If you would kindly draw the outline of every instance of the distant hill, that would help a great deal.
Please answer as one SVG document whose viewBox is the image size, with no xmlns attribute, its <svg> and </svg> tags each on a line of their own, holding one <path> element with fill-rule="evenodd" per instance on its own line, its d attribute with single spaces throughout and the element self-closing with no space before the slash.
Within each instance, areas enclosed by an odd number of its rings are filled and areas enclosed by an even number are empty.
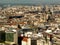
<svg viewBox="0 0 60 45">
<path fill-rule="evenodd" d="M 0 0 L 0 6 L 7 5 L 51 5 L 49 4 L 53 5 L 57 5 L 60 4 L 60 0 Z"/>
</svg>

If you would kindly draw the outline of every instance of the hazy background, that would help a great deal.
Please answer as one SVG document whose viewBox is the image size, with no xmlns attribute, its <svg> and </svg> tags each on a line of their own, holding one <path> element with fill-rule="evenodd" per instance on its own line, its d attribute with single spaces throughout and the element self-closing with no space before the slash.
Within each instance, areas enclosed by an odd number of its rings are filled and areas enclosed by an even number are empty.
<svg viewBox="0 0 60 45">
<path fill-rule="evenodd" d="M 0 0 L 0 4 L 8 3 L 11 4 L 60 4 L 60 0 Z"/>
</svg>

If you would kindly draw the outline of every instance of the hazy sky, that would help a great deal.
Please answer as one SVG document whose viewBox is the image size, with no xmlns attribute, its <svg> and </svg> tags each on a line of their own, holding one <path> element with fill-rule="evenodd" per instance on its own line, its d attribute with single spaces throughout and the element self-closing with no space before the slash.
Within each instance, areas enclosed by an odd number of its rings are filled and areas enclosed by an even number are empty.
<svg viewBox="0 0 60 45">
<path fill-rule="evenodd" d="M 52 4 L 50 3 L 54 4 L 52 3 L 59 4 L 60 4 L 60 0 L 0 0 L 0 3 L 32 3 L 37 4 L 35 3 L 41 4 L 45 3 L 48 4 Z"/>
</svg>

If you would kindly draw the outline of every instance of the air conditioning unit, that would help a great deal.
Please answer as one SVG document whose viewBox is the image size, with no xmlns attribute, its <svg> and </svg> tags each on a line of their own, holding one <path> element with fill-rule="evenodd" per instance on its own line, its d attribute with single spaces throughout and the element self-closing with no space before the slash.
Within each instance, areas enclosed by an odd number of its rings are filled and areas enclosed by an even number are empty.
<svg viewBox="0 0 60 45">
<path fill-rule="evenodd" d="M 6 37 L 5 42 L 5 43 L 8 42 L 15 42 L 13 43 L 18 44 L 18 39 L 17 32 L 6 32 L 5 39 Z"/>
<path fill-rule="evenodd" d="M 14 33 L 12 32 L 6 32 L 6 40 L 4 41 L 13 42 L 14 42 Z"/>
</svg>

